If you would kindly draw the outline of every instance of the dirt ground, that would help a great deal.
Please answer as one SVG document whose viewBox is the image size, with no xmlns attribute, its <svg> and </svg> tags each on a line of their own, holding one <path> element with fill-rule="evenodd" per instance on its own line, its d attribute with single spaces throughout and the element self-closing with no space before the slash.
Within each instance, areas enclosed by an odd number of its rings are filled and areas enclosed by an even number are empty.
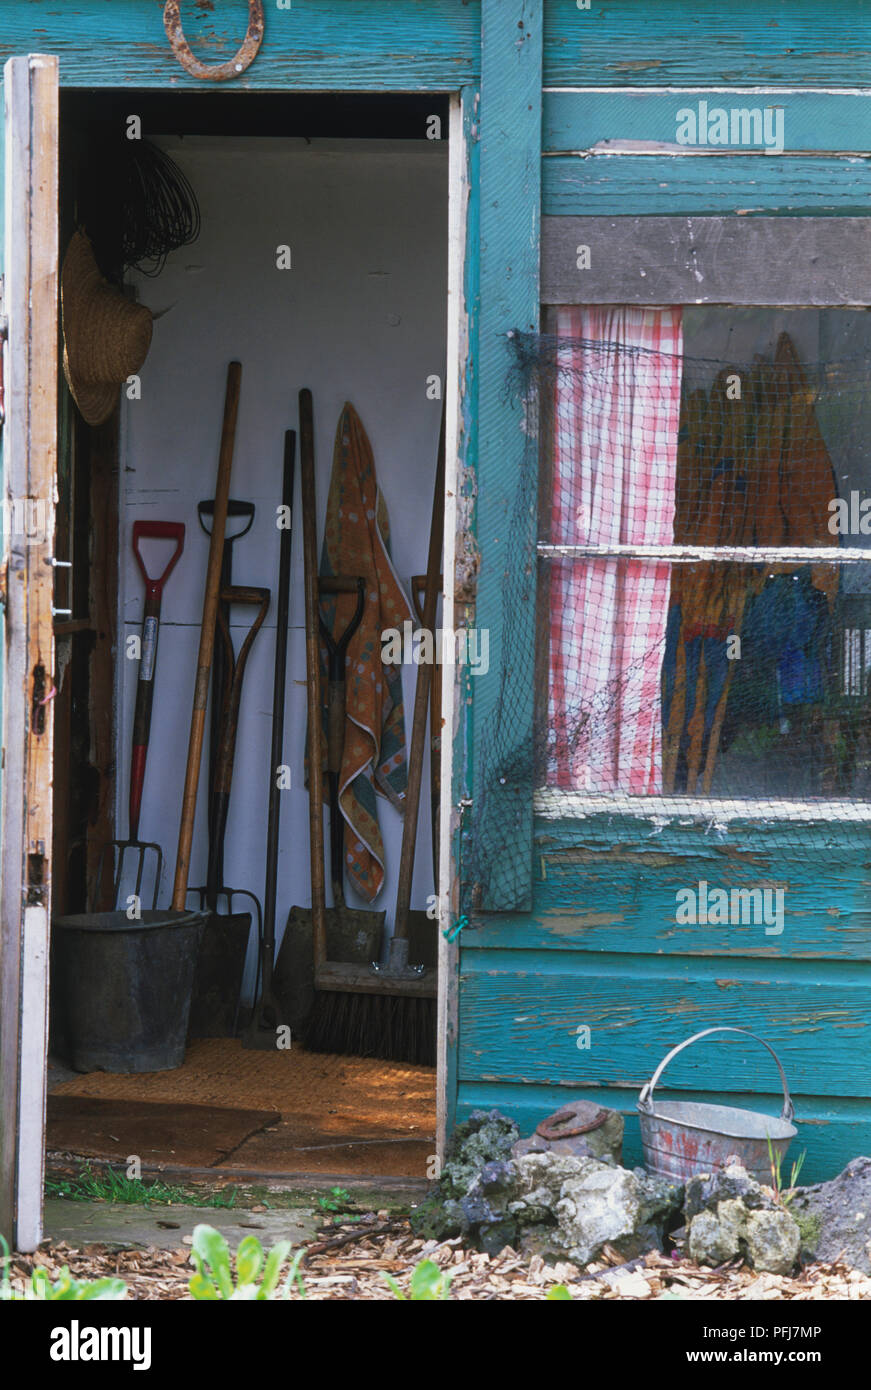
<svg viewBox="0 0 871 1390">
<path fill-rule="evenodd" d="M 414 1237 L 405 1218 L 395 1220 L 386 1211 L 366 1214 L 360 1222 L 321 1227 L 306 1244 L 308 1253 L 301 1269 L 306 1299 L 347 1301 L 393 1299 L 383 1274 L 390 1274 L 404 1291 L 415 1264 L 427 1257 L 452 1274 L 450 1299 L 543 1301 L 554 1284 L 565 1284 L 574 1300 L 736 1300 L 799 1301 L 871 1299 L 871 1276 L 836 1265 L 811 1264 L 794 1277 L 758 1274 L 734 1264 L 710 1270 L 693 1265 L 689 1260 L 653 1253 L 625 1264 L 615 1252 L 583 1271 L 570 1264 L 549 1266 L 538 1258 L 527 1259 L 508 1248 L 495 1258 L 464 1247 L 461 1238 L 438 1243 Z M 35 1256 L 15 1255 L 10 1273 L 13 1279 L 26 1278 L 35 1266 L 44 1266 L 53 1276 L 66 1264 L 74 1276 L 92 1278 L 113 1274 L 126 1280 L 130 1297 L 137 1300 L 188 1300 L 187 1281 L 191 1272 L 189 1243 L 174 1249 L 112 1250 L 107 1244 L 81 1244 L 81 1249 L 59 1240 L 42 1246 Z M 294 1286 L 289 1297 L 298 1301 L 304 1295 Z M 209 1222 L 209 1210 L 204 1208 L 198 1218 Z"/>
</svg>

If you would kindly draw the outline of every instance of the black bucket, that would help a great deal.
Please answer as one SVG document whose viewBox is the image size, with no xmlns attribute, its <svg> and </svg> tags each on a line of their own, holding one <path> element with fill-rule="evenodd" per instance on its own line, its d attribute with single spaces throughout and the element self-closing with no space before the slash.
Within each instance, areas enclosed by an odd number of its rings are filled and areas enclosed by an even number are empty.
<svg viewBox="0 0 871 1390">
<path fill-rule="evenodd" d="M 148 910 L 132 921 L 123 910 L 66 916 L 54 920 L 52 935 L 52 1032 L 72 1067 L 81 1072 L 101 1070 L 113 1073 L 152 1072 L 180 1067 L 184 1057 L 195 966 L 204 917 L 200 912 Z"/>
</svg>

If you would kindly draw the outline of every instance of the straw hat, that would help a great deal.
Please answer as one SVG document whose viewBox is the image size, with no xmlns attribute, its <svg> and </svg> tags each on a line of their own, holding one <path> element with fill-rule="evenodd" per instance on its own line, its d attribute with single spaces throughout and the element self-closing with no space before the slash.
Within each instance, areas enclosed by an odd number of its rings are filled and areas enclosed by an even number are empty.
<svg viewBox="0 0 871 1390">
<path fill-rule="evenodd" d="M 89 238 L 77 230 L 72 239 L 64 259 L 61 276 L 61 295 L 63 330 L 63 365 L 69 388 L 84 419 L 91 425 L 99 425 L 109 418 L 116 406 L 120 385 L 142 368 L 151 343 L 153 316 L 147 307 L 133 302 L 103 278 L 97 265 Z"/>
</svg>

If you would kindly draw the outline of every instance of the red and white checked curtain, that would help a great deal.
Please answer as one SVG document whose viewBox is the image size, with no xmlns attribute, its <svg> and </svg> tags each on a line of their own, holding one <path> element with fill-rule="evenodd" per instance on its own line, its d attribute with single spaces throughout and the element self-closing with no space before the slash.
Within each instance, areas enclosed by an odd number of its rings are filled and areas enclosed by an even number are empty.
<svg viewBox="0 0 871 1390">
<path fill-rule="evenodd" d="M 559 309 L 556 330 L 566 346 L 558 345 L 551 538 L 554 544 L 672 544 L 682 359 L 682 310 L 604 307 Z M 549 784 L 592 793 L 656 794 L 662 790 L 660 678 L 669 601 L 670 567 L 666 563 L 597 559 L 551 561 L 550 609 Z"/>
</svg>

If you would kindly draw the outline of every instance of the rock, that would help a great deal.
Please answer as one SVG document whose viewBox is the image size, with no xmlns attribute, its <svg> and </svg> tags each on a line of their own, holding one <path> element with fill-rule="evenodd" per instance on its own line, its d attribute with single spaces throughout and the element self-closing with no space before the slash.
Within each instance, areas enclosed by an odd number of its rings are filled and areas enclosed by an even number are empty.
<svg viewBox="0 0 871 1390">
<path fill-rule="evenodd" d="M 512 1157 L 522 1157 L 529 1153 L 551 1152 L 559 1155 L 588 1156 L 609 1160 L 617 1164 L 621 1163 L 624 1126 L 623 1118 L 617 1111 L 599 1107 L 592 1103 L 580 1101 L 565 1105 L 542 1121 L 541 1127 L 547 1126 L 555 1137 L 561 1128 L 569 1129 L 589 1121 L 599 1114 L 605 1117 L 596 1128 L 577 1135 L 546 1138 L 536 1132 L 514 1144 L 511 1151 Z"/>
<path fill-rule="evenodd" d="M 455 1129 L 450 1141 L 439 1185 L 451 1196 L 465 1195 L 486 1163 L 509 1158 L 512 1146 L 519 1137 L 519 1130 L 514 1122 L 494 1109 L 489 1112 L 477 1111 Z"/>
<path fill-rule="evenodd" d="M 740 1243 L 747 1211 L 740 1201 L 726 1201 L 721 1203 L 716 1210 L 702 1210 L 691 1219 L 687 1245 L 689 1255 L 698 1264 L 717 1266 L 740 1254 Z"/>
<path fill-rule="evenodd" d="M 462 1235 L 492 1256 L 508 1245 L 547 1259 L 586 1264 L 608 1243 L 628 1260 L 662 1245 L 666 1228 L 680 1208 L 683 1188 L 636 1170 L 621 1168 L 613 1158 L 614 1147 L 622 1137 L 622 1118 L 614 1112 L 599 1129 L 579 1138 L 599 1134 L 607 1148 L 602 1157 L 556 1151 L 571 1139 L 545 1142 L 543 1152 L 530 1151 L 510 1157 L 520 1135 L 510 1120 L 496 1112 L 477 1112 L 455 1133 L 437 1190 L 411 1213 L 411 1225 L 417 1235 L 436 1240 Z"/>
<path fill-rule="evenodd" d="M 751 1210 L 747 1216 L 744 1229 L 748 1261 L 755 1270 L 776 1274 L 788 1274 L 794 1269 L 799 1257 L 801 1242 L 801 1234 L 797 1223 L 786 1208 L 776 1208 L 772 1210 Z"/>
<path fill-rule="evenodd" d="M 779 1274 L 789 1273 L 797 1261 L 801 1244 L 800 1228 L 787 1208 L 776 1201 L 773 1191 L 759 1183 L 737 1161 L 711 1174 L 693 1176 L 687 1181 L 684 1212 L 688 1228 L 687 1247 L 690 1257 L 700 1264 L 715 1266 L 740 1255 L 756 1270 Z"/>
<path fill-rule="evenodd" d="M 798 1222 L 801 1232 L 803 1258 L 812 1258 L 831 1263 L 841 1254 L 846 1265 L 871 1275 L 871 1157 L 864 1156 L 853 1159 L 836 1178 L 824 1183 L 797 1189 L 788 1208 Z"/>
<path fill-rule="evenodd" d="M 740 1200 L 747 1209 L 767 1208 L 775 1205 L 772 1190 L 764 1187 L 751 1177 L 739 1162 L 735 1162 L 710 1174 L 696 1175 L 687 1180 L 685 1191 L 685 1215 L 688 1221 L 704 1209 L 714 1209 L 721 1201 Z"/>
<path fill-rule="evenodd" d="M 506 1160 L 520 1132 L 514 1123 L 495 1109 L 489 1112 L 477 1111 L 455 1129 L 448 1146 L 444 1167 L 434 1192 L 414 1208 L 410 1215 L 410 1223 L 414 1233 L 428 1239 L 441 1240 L 466 1233 L 474 1224 L 489 1225 L 498 1218 L 491 1217 L 489 1204 L 479 1212 L 474 1203 L 470 1209 L 475 1216 L 468 1216 L 463 1206 L 466 1196 L 482 1170 L 489 1164 Z"/>
<path fill-rule="evenodd" d="M 679 1208 L 681 1189 L 657 1179 L 587 1156 L 562 1155 L 551 1152 L 526 1154 L 508 1164 L 498 1195 L 491 1189 L 487 1195 L 492 1219 L 502 1219 L 503 1210 L 515 1221 L 524 1251 L 584 1264 L 590 1261 L 607 1242 L 628 1259 L 662 1245 L 665 1221 Z"/>
</svg>

